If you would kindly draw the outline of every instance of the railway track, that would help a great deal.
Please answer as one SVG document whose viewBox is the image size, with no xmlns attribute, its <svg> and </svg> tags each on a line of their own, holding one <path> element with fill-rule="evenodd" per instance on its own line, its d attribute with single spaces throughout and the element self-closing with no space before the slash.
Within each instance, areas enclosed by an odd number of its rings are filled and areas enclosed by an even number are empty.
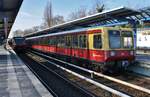
<svg viewBox="0 0 150 97">
<path fill-rule="evenodd" d="M 150 89 L 150 78 L 145 76 L 140 75 L 136 73 L 130 72 L 126 73 L 122 73 L 121 75 L 115 76 L 114 77 L 121 80 L 126 81 L 129 83 L 131 83 L 145 88 Z"/>
<path fill-rule="evenodd" d="M 35 60 L 39 60 L 37 61 L 41 62 L 39 61 L 44 60 L 48 62 L 52 64 L 52 63 L 56 65 L 61 64 L 61 69 L 64 69 L 64 67 L 70 70 L 72 70 L 73 69 L 73 71 L 78 73 L 90 79 L 91 76 L 93 81 L 94 80 L 95 82 L 104 84 L 105 86 L 112 87 L 114 90 L 122 92 L 123 94 L 127 96 L 144 97 L 149 97 L 150 95 L 150 90 L 133 84 L 125 82 L 126 81 L 119 80 L 124 78 L 118 77 L 118 79 L 114 78 L 91 71 L 89 74 L 89 72 L 87 73 L 88 70 L 76 66 L 75 65 L 76 69 L 74 69 L 70 65 L 68 66 L 69 63 L 64 62 L 60 60 L 52 58 L 46 55 L 41 54 L 36 52 L 31 52 L 27 54 L 31 57 L 36 56 Z M 114 97 L 119 95 L 117 95 L 109 92 L 104 89 L 102 89 L 88 82 L 83 81 L 81 78 L 77 77 L 74 77 L 76 76 L 72 74 L 67 72 L 62 72 L 56 71 L 58 72 L 64 77 L 78 85 L 83 87 L 85 89 L 89 91 L 92 91 L 92 93 L 98 96 L 108 97 L 112 96 Z M 126 80 L 127 81 L 130 79 Z M 43 58 L 44 56 L 44 59 Z"/>
<path fill-rule="evenodd" d="M 51 66 L 51 69 L 46 66 L 45 65 L 44 61 L 40 60 L 37 60 L 37 57 L 36 59 L 34 55 L 34 57 L 28 54 L 26 55 L 28 56 L 24 55 L 19 55 L 30 69 L 38 78 L 46 87 L 53 95 L 55 97 L 96 97 L 95 95 L 84 89 L 78 86 L 77 86 L 70 81 L 65 78 L 62 76 L 57 72 L 57 68 Z"/>
<path fill-rule="evenodd" d="M 136 60 L 140 66 L 140 64 L 146 64 L 150 65 L 150 60 L 149 60 L 150 58 L 150 54 L 145 55 L 143 54 L 137 54 L 136 56 Z M 148 68 L 150 68 L 149 66 Z"/>
<path fill-rule="evenodd" d="M 118 97 L 123 96 L 121 97 L 131 97 L 125 94 L 115 90 L 108 87 L 106 87 L 100 84 L 95 82 L 95 83 L 101 86 L 102 87 L 108 88 L 110 92 L 108 92 L 108 91 L 102 89 L 93 85 L 94 84 L 89 83 L 84 80 L 81 80 L 83 79 L 81 78 L 86 79 L 86 77 L 80 75 L 80 77 L 73 76 L 74 74 L 78 76 L 78 74 L 76 73 L 73 74 L 62 71 L 64 70 L 59 69 L 54 66 L 55 67 L 50 67 L 54 65 L 50 65 L 51 63 L 46 64 L 48 65 L 41 63 L 45 66 L 47 66 L 47 68 L 52 68 L 52 70 L 53 70 L 62 76 L 62 77 L 67 79 L 74 83 L 76 86 L 83 88 L 83 84 L 84 86 L 84 90 L 88 85 L 88 89 L 85 90 L 88 91 L 89 94 L 92 94 L 90 93 L 94 94 L 94 97 L 98 97 L 96 96 L 101 97 Z M 36 55 L 31 55 L 29 54 L 27 55 L 33 58 L 33 60 L 38 60 L 38 62 L 43 62 L 43 58 L 38 58 L 34 56 Z M 71 96 L 66 95 L 65 97 L 74 97 L 74 96 Z M 75 96 L 75 97 L 84 97 L 81 95 L 79 96 Z M 113 92 L 117 94 L 117 95 L 116 95 L 112 93 L 110 93 Z M 72 71 L 67 70 L 70 72 Z M 95 81 L 92 81 L 90 82 L 94 82 Z M 61 96 L 60 96 L 58 97 L 63 97 Z M 45 63 L 45 58 L 44 61 Z M 78 80 L 78 85 L 77 83 Z M 93 95 L 91 96 L 93 97 Z M 88 97 L 87 95 L 86 97 Z M 119 95 L 121 95 L 119 96 L 118 95 Z"/>
<path fill-rule="evenodd" d="M 47 68 L 52 68 L 53 71 L 57 72 L 57 74 L 58 74 L 62 77 L 60 78 L 65 78 L 74 83 L 77 87 L 84 88 L 84 90 L 88 91 L 89 94 L 95 94 L 91 96 L 94 97 L 98 97 L 96 96 L 101 97 L 119 97 L 118 95 L 122 96 L 123 97 L 131 97 L 125 94 L 115 90 L 108 87 L 106 87 L 91 80 L 90 81 L 90 82 L 95 83 L 99 85 L 101 86 L 99 87 L 104 87 L 109 89 L 109 92 L 98 87 L 93 85 L 94 84 L 89 83 L 82 79 L 87 79 L 87 78 L 81 75 L 76 74 L 78 73 L 73 73 L 72 75 L 72 71 L 67 70 L 68 72 L 65 72 L 61 70 L 62 69 L 65 69 L 66 71 L 66 69 L 62 67 L 59 69 L 54 66 L 55 67 L 49 65 L 54 63 L 43 64 L 43 62 L 47 61 L 46 60 L 42 58 L 37 56 L 30 53 L 30 54 L 28 53 L 27 55 L 35 61 L 36 59 L 36 63 L 38 60 L 38 63 L 41 62 L 41 64 L 45 66 Z M 111 90 L 113 92 L 117 94 L 110 93 Z M 81 95 L 79 96 L 78 97 L 84 97 Z M 70 97 L 74 97 L 72 96 L 67 96 Z M 61 95 L 60 97 L 62 97 Z M 76 97 L 78 96 L 74 96 Z M 88 97 L 87 95 L 86 97 Z M 77 76 L 79 77 L 76 77 Z"/>
</svg>

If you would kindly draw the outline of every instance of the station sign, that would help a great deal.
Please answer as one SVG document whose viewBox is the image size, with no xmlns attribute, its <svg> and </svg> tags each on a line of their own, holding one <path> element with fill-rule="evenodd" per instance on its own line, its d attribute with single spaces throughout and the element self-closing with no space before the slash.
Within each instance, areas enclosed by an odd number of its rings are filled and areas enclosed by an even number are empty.
<svg viewBox="0 0 150 97">
<path fill-rule="evenodd" d="M 141 30 L 137 32 L 137 47 L 140 47 L 143 48 L 141 47 L 146 48 L 150 48 L 150 29 L 144 29 L 146 30 Z"/>
</svg>

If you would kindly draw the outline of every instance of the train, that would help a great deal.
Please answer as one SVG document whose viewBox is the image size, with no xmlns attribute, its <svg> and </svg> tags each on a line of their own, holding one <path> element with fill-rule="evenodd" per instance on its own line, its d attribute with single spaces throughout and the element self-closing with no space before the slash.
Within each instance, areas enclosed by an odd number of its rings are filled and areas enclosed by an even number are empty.
<svg viewBox="0 0 150 97">
<path fill-rule="evenodd" d="M 91 28 L 74 29 L 76 30 L 61 31 L 56 33 L 52 33 L 41 35 L 37 35 L 31 36 L 33 35 L 27 36 L 25 37 L 25 41 L 26 43 L 28 48 L 33 50 L 47 54 L 75 64 L 78 65 L 82 66 L 86 68 L 92 69 L 96 71 L 105 72 L 112 72 L 117 71 L 124 70 L 130 65 L 134 62 L 135 58 L 134 39 L 134 34 L 132 30 L 133 29 L 128 28 L 114 27 L 89 27 Z M 43 32 L 44 34 L 44 29 Z"/>
<path fill-rule="evenodd" d="M 26 50 L 27 43 L 26 45 L 25 38 L 26 37 L 12 37 L 12 38 L 8 40 L 8 44 L 12 47 L 11 48 L 18 52 L 20 52 L 24 50 L 25 48 Z"/>
</svg>

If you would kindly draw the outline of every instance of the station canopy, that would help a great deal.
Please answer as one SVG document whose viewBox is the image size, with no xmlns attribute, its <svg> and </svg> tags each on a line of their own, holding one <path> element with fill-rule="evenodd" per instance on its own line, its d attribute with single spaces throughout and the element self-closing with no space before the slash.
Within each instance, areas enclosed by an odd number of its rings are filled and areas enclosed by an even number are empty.
<svg viewBox="0 0 150 97">
<path fill-rule="evenodd" d="M 0 0 L 0 36 L 3 35 L 5 36 L 5 39 L 7 37 L 11 29 L 16 17 L 21 5 L 23 1 L 24 0 Z"/>
<path fill-rule="evenodd" d="M 116 8 L 111 10 L 103 11 L 103 12 L 92 15 L 82 18 L 78 19 L 68 22 L 58 25 L 52 27 L 44 30 L 28 34 L 28 35 L 25 36 L 28 37 L 32 36 L 45 34 L 58 32 L 61 31 L 71 30 L 73 29 L 89 27 L 98 26 L 112 26 L 124 24 L 130 23 L 132 24 L 136 24 L 138 20 L 139 21 L 143 21 L 149 19 L 150 15 L 150 8 L 146 8 L 138 9 L 137 10 L 125 7 L 118 7 L 120 8 Z"/>
</svg>

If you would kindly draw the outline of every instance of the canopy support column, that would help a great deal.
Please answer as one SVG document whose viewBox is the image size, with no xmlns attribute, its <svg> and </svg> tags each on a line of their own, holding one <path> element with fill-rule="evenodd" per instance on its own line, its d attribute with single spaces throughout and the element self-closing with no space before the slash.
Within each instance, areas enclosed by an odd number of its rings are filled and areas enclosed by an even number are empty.
<svg viewBox="0 0 150 97">
<path fill-rule="evenodd" d="M 6 16 L 4 19 L 4 29 L 5 37 L 7 40 L 8 34 L 8 18 Z"/>
<path fill-rule="evenodd" d="M 137 26 L 139 23 L 139 21 L 135 20 L 130 20 L 130 25 L 131 23 L 134 34 L 134 47 L 136 50 L 136 46 L 137 44 L 136 45 L 137 35 Z"/>
</svg>

